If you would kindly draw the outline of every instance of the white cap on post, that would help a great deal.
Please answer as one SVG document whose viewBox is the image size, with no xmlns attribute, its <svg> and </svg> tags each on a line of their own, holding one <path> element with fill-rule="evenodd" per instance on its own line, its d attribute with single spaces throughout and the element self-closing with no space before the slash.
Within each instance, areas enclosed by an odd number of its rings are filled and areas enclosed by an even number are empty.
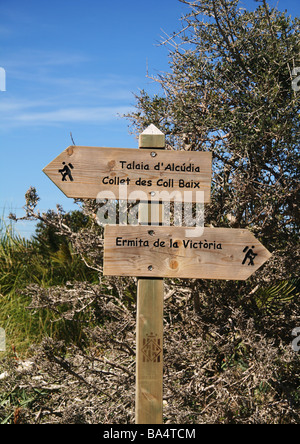
<svg viewBox="0 0 300 444">
<path fill-rule="evenodd" d="M 144 130 L 143 133 L 140 134 L 139 139 L 139 148 L 165 148 L 165 135 L 154 125 L 152 124 Z"/>
</svg>

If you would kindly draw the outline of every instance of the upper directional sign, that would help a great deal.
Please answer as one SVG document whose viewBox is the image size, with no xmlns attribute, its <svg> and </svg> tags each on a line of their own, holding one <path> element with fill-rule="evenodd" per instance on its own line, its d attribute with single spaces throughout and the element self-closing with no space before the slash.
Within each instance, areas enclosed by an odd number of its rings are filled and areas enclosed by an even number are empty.
<svg viewBox="0 0 300 444">
<path fill-rule="evenodd" d="M 201 202 L 210 203 L 212 167 L 212 154 L 208 152 L 180 151 L 163 150 L 156 148 L 144 150 L 140 149 L 110 148 L 70 146 L 48 165 L 43 170 L 48 177 L 56 184 L 67 197 L 87 199 L 96 199 L 101 191 L 110 191 L 105 198 L 112 199 L 139 199 L 139 196 L 130 196 L 131 192 L 143 191 L 146 200 L 162 200 L 200 202 L 200 191 L 203 195 Z"/>
<path fill-rule="evenodd" d="M 105 226 L 104 262 L 104 275 L 132 276 L 143 277 L 165 277 L 203 279 L 246 280 L 271 257 L 271 253 L 255 238 L 251 232 L 245 229 L 204 228 L 202 235 L 198 236 L 199 228 L 195 228 L 195 237 L 191 236 L 191 230 L 184 227 L 109 226 Z"/>
</svg>

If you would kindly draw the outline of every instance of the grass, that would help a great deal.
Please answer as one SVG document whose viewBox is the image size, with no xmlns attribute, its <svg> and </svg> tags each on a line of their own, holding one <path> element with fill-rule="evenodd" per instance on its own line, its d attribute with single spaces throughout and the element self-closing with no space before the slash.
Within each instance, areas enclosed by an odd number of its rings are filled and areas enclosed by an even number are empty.
<svg viewBox="0 0 300 444">
<path fill-rule="evenodd" d="M 30 303 L 30 298 L 11 291 L 8 295 L 1 295 L 0 304 L 1 304 L 0 319 L 0 326 L 5 329 L 6 337 L 6 352 L 11 353 L 12 349 L 19 356 L 23 357 L 27 355 L 29 350 L 32 345 L 40 342 L 45 335 L 52 336 L 55 334 L 55 330 L 58 326 L 52 322 L 53 318 L 52 314 L 46 310 L 35 314 L 28 310 L 27 308 Z"/>
<path fill-rule="evenodd" d="M 48 310 L 39 310 L 37 314 L 27 308 L 31 301 L 30 297 L 24 295 L 21 291 L 31 284 L 36 284 L 45 288 L 57 285 L 63 285 L 69 280 L 84 280 L 91 281 L 91 276 L 89 271 L 78 257 L 74 255 L 71 246 L 65 241 L 59 244 L 55 252 L 50 248 L 45 250 L 45 244 L 42 250 L 39 241 L 33 239 L 27 240 L 23 238 L 14 231 L 11 226 L 6 226 L 2 219 L 0 223 L 0 327 L 4 329 L 6 334 L 6 353 L 10 353 L 13 348 L 19 356 L 27 355 L 30 346 L 41 341 L 44 336 L 56 337 L 63 335 L 80 334 L 80 332 L 71 331 L 70 327 L 66 321 L 53 322 L 55 316 Z M 0 351 L 0 357 L 4 354 Z"/>
</svg>

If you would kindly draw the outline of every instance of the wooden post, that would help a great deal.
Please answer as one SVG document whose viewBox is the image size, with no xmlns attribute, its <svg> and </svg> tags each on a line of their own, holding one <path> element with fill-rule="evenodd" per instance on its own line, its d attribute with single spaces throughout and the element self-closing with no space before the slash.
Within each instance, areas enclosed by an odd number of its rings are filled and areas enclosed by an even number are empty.
<svg viewBox="0 0 300 444">
<path fill-rule="evenodd" d="M 136 361 L 136 424 L 162 424 L 163 420 L 163 311 L 164 289 L 163 279 L 140 278 L 138 281 L 137 298 L 137 338 Z M 139 149 L 165 149 L 165 137 L 163 133 L 157 129 L 154 125 L 150 125 L 140 136 L 139 141 Z M 141 225 L 160 225 L 163 205 L 157 203 L 148 203 L 140 203 L 139 220 Z"/>
</svg>

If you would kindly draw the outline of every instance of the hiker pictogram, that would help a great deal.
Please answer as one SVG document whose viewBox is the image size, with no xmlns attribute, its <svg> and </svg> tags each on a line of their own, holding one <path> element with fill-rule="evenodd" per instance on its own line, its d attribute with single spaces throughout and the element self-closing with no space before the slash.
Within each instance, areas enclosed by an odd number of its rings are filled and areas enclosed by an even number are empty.
<svg viewBox="0 0 300 444">
<path fill-rule="evenodd" d="M 70 162 L 67 166 L 65 162 L 63 162 L 61 163 L 65 166 L 63 168 L 58 171 L 62 174 L 62 181 L 67 181 L 67 179 L 65 178 L 69 177 L 70 181 L 72 181 L 74 180 L 71 173 L 71 169 L 73 169 L 74 168 L 72 164 Z"/>
<path fill-rule="evenodd" d="M 248 266 L 254 266 L 254 260 L 257 255 L 254 251 L 253 251 L 255 247 L 253 245 L 250 249 L 247 245 L 243 251 L 245 254 L 246 252 L 245 257 L 242 263 L 242 265 L 245 265 L 247 261 L 248 259 L 249 261 Z"/>
</svg>

